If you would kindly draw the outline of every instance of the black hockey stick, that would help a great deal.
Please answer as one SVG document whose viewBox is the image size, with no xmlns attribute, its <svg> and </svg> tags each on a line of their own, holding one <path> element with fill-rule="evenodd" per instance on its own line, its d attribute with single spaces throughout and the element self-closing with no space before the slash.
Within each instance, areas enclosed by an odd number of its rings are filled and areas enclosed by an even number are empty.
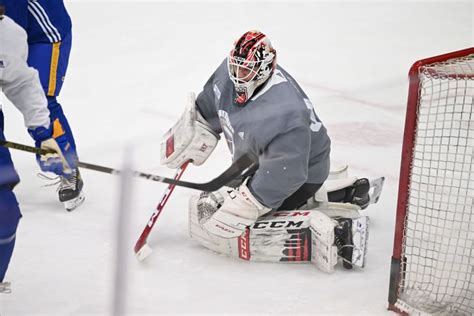
<svg viewBox="0 0 474 316">
<path fill-rule="evenodd" d="M 233 162 L 231 166 L 216 178 L 206 183 L 196 183 L 171 179 L 166 177 L 144 173 L 137 171 L 133 171 L 133 176 L 144 178 L 150 180 L 198 190 L 205 191 L 215 191 L 217 190 L 239 176 L 243 175 L 246 171 L 258 164 L 258 159 L 253 155 L 246 153 Z M 7 141 L 0 140 L 0 146 L 42 155 L 46 154 L 51 152 L 46 150 L 26 145 Z M 123 171 L 107 167 L 81 162 L 79 160 L 78 165 L 79 167 L 105 173 L 117 175 Z"/>
</svg>

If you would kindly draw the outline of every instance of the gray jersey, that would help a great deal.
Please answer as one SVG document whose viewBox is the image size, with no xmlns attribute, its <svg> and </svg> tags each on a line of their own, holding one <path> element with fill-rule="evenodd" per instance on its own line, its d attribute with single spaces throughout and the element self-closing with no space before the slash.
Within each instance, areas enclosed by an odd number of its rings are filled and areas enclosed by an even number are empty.
<svg viewBox="0 0 474 316">
<path fill-rule="evenodd" d="M 259 157 L 259 168 L 249 183 L 250 190 L 261 203 L 269 207 L 276 208 L 304 183 L 323 183 L 329 174 L 329 164 L 330 142 L 326 129 L 317 116 L 309 99 L 295 81 L 285 70 L 278 66 L 269 80 L 252 97 L 244 106 L 234 103 L 235 90 L 227 72 L 227 63 L 225 59 L 205 85 L 203 90 L 198 96 L 196 102 L 198 109 L 216 132 L 223 132 L 234 159 L 250 151 Z"/>
</svg>

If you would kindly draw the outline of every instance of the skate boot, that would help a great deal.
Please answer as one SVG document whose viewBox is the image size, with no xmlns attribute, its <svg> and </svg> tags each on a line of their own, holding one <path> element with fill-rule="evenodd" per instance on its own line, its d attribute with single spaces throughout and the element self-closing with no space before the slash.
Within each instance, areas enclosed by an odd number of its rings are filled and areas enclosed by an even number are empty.
<svg viewBox="0 0 474 316">
<path fill-rule="evenodd" d="M 71 211 L 78 207 L 81 203 L 82 204 L 85 198 L 82 188 L 83 188 L 83 181 L 78 169 L 75 169 L 69 177 L 61 176 L 61 180 L 58 191 L 59 198 L 60 202 L 63 202 L 67 211 Z"/>
</svg>

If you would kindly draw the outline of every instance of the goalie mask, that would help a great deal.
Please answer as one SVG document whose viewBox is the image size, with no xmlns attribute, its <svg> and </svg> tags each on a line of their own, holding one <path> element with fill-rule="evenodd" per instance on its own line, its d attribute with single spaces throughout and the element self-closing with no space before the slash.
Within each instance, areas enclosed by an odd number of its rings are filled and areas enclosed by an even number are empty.
<svg viewBox="0 0 474 316">
<path fill-rule="evenodd" d="M 234 84 L 237 96 L 235 102 L 239 104 L 245 104 L 251 97 L 259 86 L 266 82 L 273 72 L 276 66 L 276 52 L 267 36 L 259 31 L 248 31 L 235 42 L 233 47 L 227 60 L 229 76 Z"/>
</svg>

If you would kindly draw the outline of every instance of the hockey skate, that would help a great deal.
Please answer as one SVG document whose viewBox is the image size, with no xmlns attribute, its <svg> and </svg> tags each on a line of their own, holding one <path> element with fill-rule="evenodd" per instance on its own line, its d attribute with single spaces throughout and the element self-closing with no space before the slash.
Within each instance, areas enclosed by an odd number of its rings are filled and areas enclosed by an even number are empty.
<svg viewBox="0 0 474 316">
<path fill-rule="evenodd" d="M 334 229 L 335 244 L 336 244 L 338 251 L 338 256 L 342 259 L 344 268 L 348 269 L 352 269 L 353 265 L 364 268 L 366 261 L 368 234 L 368 228 L 369 220 L 367 216 L 356 218 L 336 218 L 337 225 Z"/>
<path fill-rule="evenodd" d="M 60 202 L 63 202 L 65 207 L 67 211 L 71 211 L 75 209 L 84 202 L 85 196 L 82 189 L 83 187 L 83 183 L 82 178 L 78 169 L 75 169 L 69 177 L 61 176 L 60 179 L 61 179 L 58 191 L 59 198 Z"/>
<path fill-rule="evenodd" d="M 6 294 L 11 293 L 11 283 L 9 282 L 0 282 L 0 294 L 2 293 Z"/>
</svg>

